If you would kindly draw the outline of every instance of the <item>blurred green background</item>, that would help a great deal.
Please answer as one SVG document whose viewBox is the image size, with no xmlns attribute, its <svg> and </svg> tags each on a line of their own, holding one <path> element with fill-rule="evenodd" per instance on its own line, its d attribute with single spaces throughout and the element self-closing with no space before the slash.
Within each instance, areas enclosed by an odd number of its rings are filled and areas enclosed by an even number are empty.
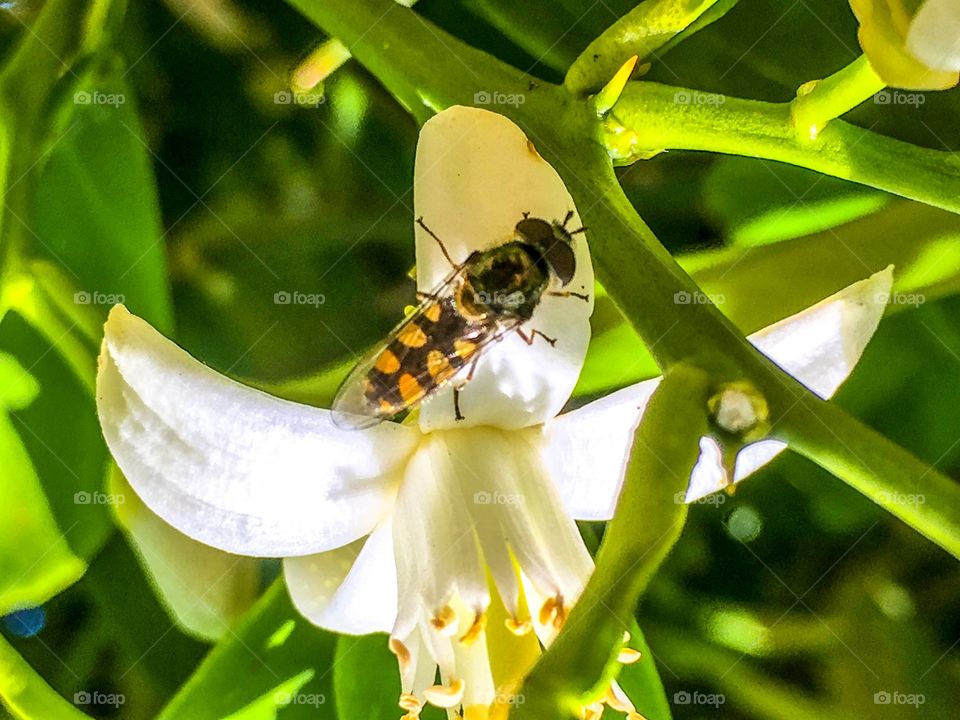
<svg viewBox="0 0 960 720">
<path fill-rule="evenodd" d="M 106 51 L 81 77 L 89 91 L 124 95 L 123 105 L 62 103 L 55 138 L 30 174 L 28 254 L 60 272 L 42 291 L 54 307 L 68 288 L 91 295 L 90 316 L 106 317 L 105 295 L 123 295 L 127 304 L 216 369 L 298 399 L 328 400 L 329 384 L 290 381 L 349 360 L 387 332 L 414 297 L 412 179 L 417 123 L 353 60 L 326 81 L 324 102 L 312 108 L 274 102 L 299 61 L 325 38 L 285 4 L 229 0 L 146 0 L 130 4 Z M 694 507 L 687 529 L 639 611 L 677 718 L 951 718 L 960 702 L 960 572 L 947 554 L 811 463 L 789 454 L 728 497 Z M 750 331 L 895 261 L 904 290 L 929 289 L 924 303 L 892 309 L 837 402 L 945 473 L 960 477 L 960 285 L 960 218 L 832 178 L 770 162 L 700 153 L 671 152 L 617 171 L 638 212 L 708 291 L 722 293 L 731 301 L 721 309 Z M 0 323 L 0 350 L 20 366 L 0 365 L 0 378 L 37 381 L 19 397 L 3 395 L 0 487 L 12 487 L 33 474 L 72 553 L 89 564 L 82 578 L 35 611 L 5 617 L 0 632 L 53 689 L 69 700 L 79 692 L 121 693 L 124 704 L 79 706 L 93 717 L 151 718 L 170 701 L 211 649 L 173 624 L 106 505 L 76 503 L 74 493 L 103 491 L 107 455 L 81 369 L 96 349 L 96 334 L 34 321 L 13 310 Z M 856 20 L 843 0 L 743 0 L 723 18 L 653 63 L 650 80 L 772 102 L 789 100 L 801 83 L 833 72 L 857 57 Z M 626 0 L 539 2 L 422 0 L 416 11 L 455 35 L 540 78 L 556 81 L 581 49 L 633 3 Z M 189 695 L 169 717 L 227 717 L 258 696 L 244 691 L 291 677 L 303 658 L 332 664 L 336 640 L 300 620 L 279 653 L 263 644 L 272 631 L 295 616 L 281 590 L 276 589 L 207 662 L 204 703 Z M 395 717 L 395 667 L 380 638 L 362 641 L 368 691 L 354 716 L 338 677 L 355 665 L 310 677 L 306 685 L 329 698 L 325 705 L 248 711 L 247 717 L 377 717 Z M 855 124 L 926 147 L 960 150 L 960 94 L 926 92 L 922 106 L 864 104 L 848 116 Z M 625 338 L 614 309 L 599 305 L 595 341 L 576 402 L 636 379 L 636 339 Z M 5 552 L 21 556 L 24 574 L 51 559 L 35 542 L 56 530 L 17 524 L 30 510 L 14 508 L 0 530 Z M 42 3 L 0 4 L 0 61 L 23 38 Z M 877 692 L 923 694 L 921 707 L 877 705 Z M 277 292 L 322 294 L 319 306 L 276 304 Z M 723 693 L 721 707 L 684 702 L 684 693 Z M 593 542 L 603 528 L 584 526 Z M 264 587 L 278 568 L 265 566 Z"/>
</svg>

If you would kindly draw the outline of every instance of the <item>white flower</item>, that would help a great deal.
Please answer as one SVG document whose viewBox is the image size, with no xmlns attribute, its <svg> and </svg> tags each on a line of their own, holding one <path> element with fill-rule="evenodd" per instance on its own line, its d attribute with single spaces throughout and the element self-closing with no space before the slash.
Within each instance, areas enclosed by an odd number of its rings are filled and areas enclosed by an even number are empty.
<svg viewBox="0 0 960 720">
<path fill-rule="evenodd" d="M 426 401 L 417 425 L 386 423 L 364 430 L 340 430 L 327 410 L 281 400 L 241 385 L 204 366 L 119 305 L 107 321 L 98 377 L 98 409 L 107 442 L 131 485 L 151 509 L 186 535 L 225 551 L 242 555 L 282 557 L 289 591 L 300 612 L 317 624 L 342 633 L 389 632 L 402 675 L 402 708 L 414 719 L 424 703 L 463 710 L 467 718 L 487 718 L 492 705 L 505 702 L 520 678 L 520 651 L 492 661 L 519 664 L 510 681 L 494 680 L 491 658 L 505 635 L 529 650 L 533 630 L 544 645 L 552 640 L 585 584 L 593 565 L 573 520 L 610 518 L 621 485 L 633 432 L 658 379 L 633 386 L 559 417 L 577 379 L 589 339 L 590 304 L 575 298 L 547 297 L 528 325 L 556 339 L 556 346 L 509 337 L 486 353 L 460 399 L 465 421 L 455 422 L 449 389 Z M 521 214 L 560 220 L 574 206 L 559 177 L 512 122 L 491 112 L 457 107 L 441 113 L 424 126 L 418 149 L 415 186 L 417 213 L 444 242 L 454 260 L 508 239 Z M 890 285 L 888 270 L 754 336 L 755 345 L 821 395 L 830 396 L 851 370 L 878 323 Z M 418 287 L 427 291 L 451 270 L 435 242 L 421 231 L 417 236 Z M 705 453 L 691 485 L 692 498 L 723 486 L 718 463 Z M 783 448 L 767 440 L 742 453 L 737 476 L 746 475 Z M 575 249 L 579 268 L 570 289 L 592 293 L 593 275 L 584 238 L 578 234 Z M 630 702 L 620 698 L 613 704 L 628 711 Z"/>
</svg>

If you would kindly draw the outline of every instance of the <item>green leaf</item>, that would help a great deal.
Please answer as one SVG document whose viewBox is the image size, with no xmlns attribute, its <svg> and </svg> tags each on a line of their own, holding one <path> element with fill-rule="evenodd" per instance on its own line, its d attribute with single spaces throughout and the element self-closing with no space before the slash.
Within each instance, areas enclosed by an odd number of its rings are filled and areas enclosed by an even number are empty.
<svg viewBox="0 0 960 720">
<path fill-rule="evenodd" d="M 87 715 L 82 713 L 55 692 L 26 662 L 7 642 L 4 638 L 0 635 L 0 699 L 13 716 L 19 720 L 89 720 Z"/>
<path fill-rule="evenodd" d="M 401 691 L 396 657 L 388 650 L 388 637 L 382 633 L 358 637 L 344 636 L 338 637 L 333 675 L 338 720 L 395 720 L 399 715 L 397 702 Z"/>
<path fill-rule="evenodd" d="M 0 616 L 18 608 L 40 605 L 81 577 L 86 566 L 71 550 L 51 511 L 29 455 L 24 447 L 9 411 L 24 407 L 32 401 L 38 390 L 36 382 L 10 355 L 0 354 L 0 384 L 3 394 L 0 398 L 0 494 L 5 499 L 0 505 Z"/>
<path fill-rule="evenodd" d="M 114 62 L 103 71 L 86 77 L 75 87 L 68 113 L 62 121 L 62 137 L 53 147 L 42 172 L 35 203 L 37 243 L 35 250 L 66 269 L 76 286 L 76 296 L 58 298 L 61 304 L 93 305 L 103 316 L 114 302 L 125 302 L 134 311 L 165 332 L 173 327 L 169 290 L 166 279 L 163 238 L 150 155 L 135 107 L 135 96 Z M 93 98 L 113 98 L 112 102 L 93 102 Z M 75 102 L 75 97 L 90 98 L 87 102 Z"/>
<path fill-rule="evenodd" d="M 187 683 L 159 716 L 157 720 L 221 720 L 226 717 L 236 720 L 273 720 L 279 715 L 285 720 L 300 718 L 335 718 L 332 677 L 330 673 L 335 651 L 335 636 L 313 626 L 293 608 L 282 580 L 278 580 L 253 608 L 239 627 L 217 644 Z"/>
</svg>

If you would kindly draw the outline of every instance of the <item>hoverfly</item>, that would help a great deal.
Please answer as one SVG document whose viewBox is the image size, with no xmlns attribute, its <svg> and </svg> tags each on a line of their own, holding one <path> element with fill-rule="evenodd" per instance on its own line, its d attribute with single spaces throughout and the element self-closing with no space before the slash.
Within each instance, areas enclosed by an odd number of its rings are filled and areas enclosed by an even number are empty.
<svg viewBox="0 0 960 720">
<path fill-rule="evenodd" d="M 489 249 L 472 252 L 463 263 L 454 263 L 442 241 L 419 218 L 417 222 L 437 243 L 453 270 L 431 293 L 419 293 L 420 305 L 392 331 L 384 343 L 360 360 L 342 384 L 333 403 L 334 421 L 342 427 L 363 428 L 411 410 L 454 379 L 454 411 L 456 420 L 463 420 L 459 404 L 459 391 L 471 378 L 484 350 L 514 331 L 530 346 L 538 335 L 552 346 L 557 342 L 534 328 L 525 333 L 521 326 L 531 318 L 544 294 L 590 300 L 588 295 L 561 289 L 550 289 L 551 284 L 564 289 L 577 271 L 572 236 L 586 229 L 569 230 L 565 228 L 574 214 L 571 209 L 562 221 L 549 221 L 526 214 L 515 224 L 513 240 Z"/>
</svg>

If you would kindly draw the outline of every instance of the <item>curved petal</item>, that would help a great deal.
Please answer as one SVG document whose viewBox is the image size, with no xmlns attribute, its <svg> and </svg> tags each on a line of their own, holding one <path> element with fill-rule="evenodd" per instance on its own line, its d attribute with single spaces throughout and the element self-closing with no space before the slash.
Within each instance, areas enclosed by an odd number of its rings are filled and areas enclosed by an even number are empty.
<svg viewBox="0 0 960 720">
<path fill-rule="evenodd" d="M 357 635 L 379 632 L 389 632 L 397 617 L 397 585 L 391 522 L 388 520 L 381 524 L 369 537 L 334 550 L 302 557 L 286 558 L 283 564 L 286 583 L 292 600 L 298 611 L 316 625 L 338 633 Z"/>
<path fill-rule="evenodd" d="M 415 203 L 417 216 L 441 239 L 454 262 L 463 262 L 472 251 L 492 248 L 513 238 L 516 223 L 527 213 L 551 221 L 562 221 L 568 211 L 575 211 L 567 227 L 574 229 L 582 227 L 572 200 L 557 172 L 541 157 L 521 130 L 506 117 L 486 110 L 457 106 L 438 114 L 423 126 L 418 144 L 415 174 Z M 461 395 L 461 408 L 466 420 L 454 423 L 452 388 L 443 389 L 421 407 L 420 423 L 423 430 L 476 425 L 491 425 L 512 429 L 541 423 L 557 414 L 568 400 L 582 367 L 590 334 L 589 318 L 593 307 L 593 270 L 583 232 L 573 236 L 577 270 L 567 289 L 590 295 L 589 303 L 574 297 L 545 297 L 524 329 L 540 331 L 557 341 L 554 348 L 537 336 L 530 347 L 515 333 L 490 348 L 480 360 L 475 373 Z M 418 225 L 416 237 L 418 289 L 430 293 L 452 270 L 436 241 Z"/>
<path fill-rule="evenodd" d="M 578 519 L 603 520 L 612 517 L 623 480 L 635 429 L 659 378 L 655 378 L 624 389 L 546 423 L 544 458 L 572 516 Z M 750 336 L 749 340 L 762 352 L 823 399 L 832 396 L 856 365 L 879 323 L 892 287 L 892 266 L 854 284 L 813 306 Z M 714 442 L 705 437 L 700 458 L 693 474 L 685 500 L 690 502 L 722 488 L 724 476 Z M 777 440 L 766 440 L 746 447 L 738 456 L 734 481 L 739 481 L 768 462 L 787 446 Z"/>
<path fill-rule="evenodd" d="M 112 454 L 134 490 L 160 517 L 190 537 L 228 552 L 258 556 L 304 555 L 338 547 L 369 533 L 390 508 L 395 492 L 395 470 L 411 452 L 419 435 L 415 429 L 387 423 L 363 432 L 337 429 L 328 411 L 278 399 L 235 382 L 201 364 L 120 305 L 115 307 L 108 318 L 99 362 L 97 404 L 102 429 Z"/>
<path fill-rule="evenodd" d="M 907 35 L 907 47 L 912 54 L 930 67 L 942 71 L 960 71 L 960 4 L 955 0 L 926 0 L 920 8 L 913 20 Z"/>
<path fill-rule="evenodd" d="M 190 634 L 204 640 L 214 641 L 226 634 L 253 604 L 259 592 L 261 560 L 227 553 L 196 541 L 175 529 L 149 510 L 134 492 L 120 472 L 113 466 L 110 476 L 109 490 L 115 501 L 114 508 L 121 527 L 126 531 L 147 574 L 153 583 L 162 602 L 178 625 Z"/>
</svg>

